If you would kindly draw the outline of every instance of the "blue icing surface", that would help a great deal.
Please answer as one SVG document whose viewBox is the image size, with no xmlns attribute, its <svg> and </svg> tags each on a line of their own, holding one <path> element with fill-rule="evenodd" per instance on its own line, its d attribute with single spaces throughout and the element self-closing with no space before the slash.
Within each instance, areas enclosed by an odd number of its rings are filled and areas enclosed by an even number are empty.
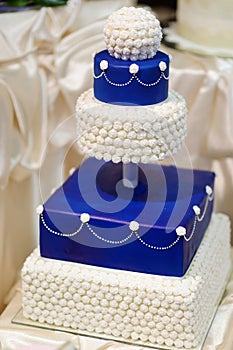
<svg viewBox="0 0 233 350">
<path fill-rule="evenodd" d="M 94 71 L 95 75 L 94 84 L 94 94 L 97 99 L 103 102 L 122 105 L 149 105 L 159 103 L 167 99 L 168 95 L 169 58 L 169 56 L 161 51 L 157 51 L 156 55 L 150 59 L 138 61 L 128 61 L 117 59 L 109 55 L 108 51 L 104 50 L 96 54 L 94 60 Z M 133 64 L 138 65 L 139 69 L 135 76 L 144 84 L 142 84 L 135 78 L 128 84 L 132 76 L 128 68 Z M 106 76 L 102 74 L 103 72 L 100 67 L 100 63 L 104 60 L 108 62 L 108 67 L 105 71 Z M 167 67 L 165 71 L 161 72 L 159 65 L 161 61 L 165 62 Z M 118 86 L 115 84 L 127 84 L 123 86 Z M 153 84 L 150 86 L 147 84 Z"/>
<path fill-rule="evenodd" d="M 119 244 L 112 244 L 108 241 L 121 241 L 130 235 L 129 223 L 136 220 L 140 225 L 138 234 L 146 244 L 158 247 L 166 247 L 170 245 L 177 239 L 176 228 L 181 225 L 186 228 L 188 237 L 192 230 L 194 219 L 193 205 L 198 205 L 203 213 L 207 197 L 204 186 L 208 185 L 213 188 L 214 174 L 206 171 L 181 169 L 172 166 L 146 165 L 140 165 L 139 176 L 139 185 L 134 191 L 128 190 L 121 186 L 122 164 L 105 163 L 94 159 L 88 159 L 83 164 L 49 199 L 44 206 L 44 220 L 51 229 L 63 233 L 70 233 L 81 227 L 80 215 L 87 212 L 90 216 L 89 224 L 95 234 L 90 231 L 85 224 L 78 234 L 73 237 L 62 237 L 48 231 L 41 222 L 40 243 L 42 256 L 61 260 L 65 260 L 105 267 L 123 269 L 147 273 L 177 276 L 182 276 L 187 269 L 200 243 L 211 217 L 213 202 L 209 202 L 204 219 L 197 226 L 192 239 L 188 243 L 182 238 L 172 247 L 164 250 L 152 249 L 140 242 L 134 234 L 126 241 Z M 97 238 L 96 234 L 103 239 Z"/>
</svg>

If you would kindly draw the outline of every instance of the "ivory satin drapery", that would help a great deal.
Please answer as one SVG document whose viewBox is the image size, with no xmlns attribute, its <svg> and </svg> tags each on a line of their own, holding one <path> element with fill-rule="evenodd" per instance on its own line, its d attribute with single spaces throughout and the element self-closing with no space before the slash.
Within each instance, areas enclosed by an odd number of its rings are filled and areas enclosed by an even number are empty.
<svg viewBox="0 0 233 350">
<path fill-rule="evenodd" d="M 229 215 L 233 223 L 233 216 L 233 58 L 223 58 L 212 56 L 202 56 L 183 51 L 171 49 L 164 46 L 162 49 L 172 56 L 171 64 L 170 87 L 181 93 L 184 97 L 186 101 L 188 109 L 188 131 L 185 143 L 192 167 L 196 168 L 214 171 L 216 173 L 215 192 L 215 210 L 223 212 Z M 179 163 L 182 164 L 182 158 Z"/>
<path fill-rule="evenodd" d="M 80 156 L 76 153 L 72 154 L 73 142 L 75 133 L 74 112 L 75 102 L 80 93 L 92 85 L 92 54 L 103 45 L 102 30 L 105 18 L 113 11 L 125 5 L 134 4 L 129 0 L 97 0 L 93 1 L 71 0 L 67 6 L 54 8 L 42 8 L 37 11 L 28 11 L 0 14 L 0 313 L 4 306 L 4 297 L 14 282 L 25 258 L 38 242 L 36 209 L 38 204 L 47 197 L 51 189 L 59 185 L 63 179 L 66 169 L 73 164 L 77 166 Z"/>
</svg>

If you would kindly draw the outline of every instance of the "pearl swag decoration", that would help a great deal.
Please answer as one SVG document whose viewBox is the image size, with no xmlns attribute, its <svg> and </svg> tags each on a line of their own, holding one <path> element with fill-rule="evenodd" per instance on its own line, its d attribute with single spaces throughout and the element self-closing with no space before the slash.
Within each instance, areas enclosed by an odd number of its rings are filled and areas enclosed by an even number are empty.
<svg viewBox="0 0 233 350">
<path fill-rule="evenodd" d="M 79 233 L 80 233 L 84 225 L 86 225 L 89 231 L 98 239 L 107 243 L 116 245 L 124 243 L 130 239 L 134 234 L 139 241 L 145 246 L 152 249 L 157 250 L 165 250 L 169 249 L 175 245 L 179 241 L 182 236 L 187 242 L 191 240 L 195 232 L 196 227 L 197 223 L 203 220 L 205 216 L 208 206 L 209 202 L 213 201 L 213 189 L 208 185 L 204 188 L 207 195 L 203 211 L 201 216 L 201 209 L 196 204 L 192 208 L 195 214 L 195 216 L 191 233 L 187 236 L 186 228 L 182 226 L 178 226 L 176 229 L 177 239 L 169 245 L 164 247 L 151 245 L 145 242 L 138 233 L 140 226 L 138 222 L 134 220 L 129 223 L 129 228 L 131 231 L 131 233 L 123 239 L 116 241 L 107 239 L 102 237 L 97 234 L 89 224 L 91 218 L 90 214 L 86 213 L 82 213 L 80 216 L 81 225 L 77 230 L 71 233 L 63 233 L 53 230 L 49 227 L 45 221 L 43 214 L 44 209 L 43 205 L 39 205 L 36 210 L 38 215 L 40 215 L 42 223 L 49 232 L 56 235 L 66 237 L 70 237 L 74 236 Z"/>
<path fill-rule="evenodd" d="M 144 83 L 137 75 L 138 71 L 139 73 L 140 68 L 138 64 L 134 63 L 129 66 L 129 71 L 132 75 L 130 79 L 127 82 L 123 83 L 116 83 L 110 80 L 107 75 L 106 72 L 108 68 L 108 61 L 106 60 L 101 60 L 100 65 L 100 69 L 103 71 L 98 75 L 93 74 L 94 78 L 97 79 L 104 77 L 109 84 L 118 87 L 123 87 L 129 85 L 135 79 L 136 79 L 138 83 L 146 87 L 150 87 L 154 86 L 158 84 L 162 78 L 168 81 L 169 77 L 170 76 L 166 76 L 164 73 L 167 68 L 167 66 L 166 62 L 162 61 L 159 64 L 159 66 L 161 73 L 159 77 L 155 82 L 149 83 Z"/>
</svg>

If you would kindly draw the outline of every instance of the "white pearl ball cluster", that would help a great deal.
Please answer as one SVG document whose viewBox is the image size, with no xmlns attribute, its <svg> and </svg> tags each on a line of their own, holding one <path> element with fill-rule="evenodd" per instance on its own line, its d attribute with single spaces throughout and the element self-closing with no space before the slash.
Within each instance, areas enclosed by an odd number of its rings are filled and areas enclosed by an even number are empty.
<svg viewBox="0 0 233 350">
<path fill-rule="evenodd" d="M 77 127 L 77 142 L 80 152 L 88 156 L 107 161 L 111 160 L 115 163 L 121 162 L 126 163 L 152 163 L 170 156 L 176 153 L 183 144 L 186 134 L 186 123 L 187 113 L 185 101 L 178 93 L 171 91 L 167 100 L 160 104 L 145 106 L 122 106 L 107 104 L 97 100 L 93 96 L 92 88 L 82 94 L 78 100 L 76 105 Z"/>
<path fill-rule="evenodd" d="M 124 7 L 113 13 L 107 20 L 104 29 L 104 36 L 107 49 L 110 55 L 118 59 L 135 61 L 138 60 L 142 60 L 154 57 L 160 45 L 162 37 L 162 33 L 159 21 L 157 19 L 152 13 L 147 10 L 140 8 L 128 7 Z"/>
<path fill-rule="evenodd" d="M 25 318 L 59 327 L 67 327 L 74 330 L 85 331 L 103 338 L 109 336 L 118 338 L 128 342 L 136 342 L 143 345 L 188 349 L 195 347 L 203 340 L 214 312 L 213 305 L 217 305 L 230 264 L 229 245 L 230 226 L 228 217 L 215 213 L 204 239 L 186 275 L 181 278 L 168 277 L 138 273 L 127 271 L 111 270 L 80 264 L 41 258 L 36 250 L 27 259 L 22 270 L 23 306 L 23 313 Z M 217 234 L 220 229 L 221 235 Z"/>
</svg>

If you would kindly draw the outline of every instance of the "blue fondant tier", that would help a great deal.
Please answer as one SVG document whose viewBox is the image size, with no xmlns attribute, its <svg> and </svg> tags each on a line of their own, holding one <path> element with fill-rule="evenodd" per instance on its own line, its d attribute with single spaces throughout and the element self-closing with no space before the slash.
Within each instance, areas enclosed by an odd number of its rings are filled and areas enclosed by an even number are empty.
<svg viewBox="0 0 233 350">
<path fill-rule="evenodd" d="M 123 270 L 128 270 L 152 274 L 175 276 L 181 276 L 185 274 L 199 246 L 210 220 L 213 206 L 213 189 L 215 175 L 211 172 L 178 168 L 173 166 L 139 165 L 139 184 L 134 190 L 125 188 L 122 183 L 122 164 L 105 163 L 89 157 L 48 200 L 44 205 L 44 210 L 40 218 L 40 250 L 43 257 Z"/>
<path fill-rule="evenodd" d="M 94 58 L 94 94 L 97 99 L 103 102 L 122 105 L 147 105 L 159 103 L 165 100 L 168 96 L 169 59 L 168 55 L 160 51 L 157 51 L 156 55 L 151 59 L 132 62 L 132 61 L 117 59 L 109 55 L 108 51 L 104 50 L 96 54 Z M 133 71 L 137 73 L 131 73 L 130 71 Z"/>
</svg>

